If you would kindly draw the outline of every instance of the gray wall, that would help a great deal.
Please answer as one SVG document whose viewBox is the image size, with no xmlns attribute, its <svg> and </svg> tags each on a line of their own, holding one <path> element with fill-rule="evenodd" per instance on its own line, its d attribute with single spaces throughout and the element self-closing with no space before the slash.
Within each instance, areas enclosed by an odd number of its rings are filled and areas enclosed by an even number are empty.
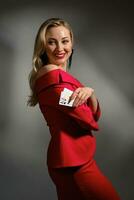
<svg viewBox="0 0 134 200">
<path fill-rule="evenodd" d="M 31 108 L 26 106 L 27 98 L 29 94 L 28 75 L 31 69 L 31 64 L 34 42 L 37 31 L 41 23 L 48 18 L 53 17 L 60 17 L 66 19 L 72 26 L 75 35 L 74 54 L 71 73 L 82 82 L 86 85 L 94 88 L 102 109 L 102 115 L 99 123 L 100 127 L 100 131 L 95 133 L 97 140 L 96 161 L 105 174 L 112 182 L 120 194 L 122 200 L 130 200 L 134 198 L 133 185 L 134 171 L 133 173 L 134 163 L 133 157 L 134 149 L 134 137 L 133 133 L 134 125 L 133 121 L 134 117 L 134 101 L 133 86 L 134 82 L 133 78 L 134 66 L 134 41 L 133 10 L 132 6 L 129 2 L 125 3 L 122 1 L 93 1 L 82 1 L 79 3 L 76 1 L 59 1 L 55 2 L 43 1 L 25 1 L 21 2 L 13 0 L 4 0 L 0 6 L 0 81 L 1 85 L 0 102 L 0 191 L 0 200 L 18 200 L 56 199 L 56 190 L 47 172 L 46 159 L 47 148 L 50 138 L 49 131 L 38 106 Z"/>
</svg>

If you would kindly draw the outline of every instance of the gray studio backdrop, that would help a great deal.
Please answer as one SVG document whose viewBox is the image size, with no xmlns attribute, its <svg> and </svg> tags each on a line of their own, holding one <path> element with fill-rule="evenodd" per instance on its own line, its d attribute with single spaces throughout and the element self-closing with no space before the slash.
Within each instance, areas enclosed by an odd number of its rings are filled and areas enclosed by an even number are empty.
<svg viewBox="0 0 134 200">
<path fill-rule="evenodd" d="M 98 164 L 105 174 L 111 181 L 121 195 L 122 200 L 132 200 L 134 196 L 133 188 L 134 166 L 133 154 L 134 150 L 134 137 L 133 133 L 134 125 L 133 119 L 134 109 L 134 100 L 133 89 L 134 81 L 133 77 L 134 67 L 134 41 L 133 10 L 131 5 L 122 1 L 112 1 L 108 3 L 101 1 L 87 1 L 79 3 L 76 1 L 60 1 L 56 2 L 38 1 L 29 1 L 23 0 L 23 2 L 6 0 L 1 2 L 0 11 L 0 91 L 0 157 L 0 199 L 3 200 L 48 200 L 57 200 L 55 187 L 49 177 L 46 165 L 46 157 L 47 149 L 50 138 L 49 131 L 45 121 L 39 110 L 38 104 L 35 108 L 27 107 L 26 102 L 29 94 L 28 75 L 31 69 L 31 64 L 34 42 L 37 31 L 41 23 L 48 18 L 53 17 L 60 17 L 66 19 L 71 25 L 74 31 L 75 40 L 74 49 L 74 54 L 71 73 L 86 85 L 94 88 L 102 109 L 102 115 L 99 122 L 100 128 L 100 132 L 94 132 L 97 139 L 97 146 L 96 159 Z"/>
</svg>

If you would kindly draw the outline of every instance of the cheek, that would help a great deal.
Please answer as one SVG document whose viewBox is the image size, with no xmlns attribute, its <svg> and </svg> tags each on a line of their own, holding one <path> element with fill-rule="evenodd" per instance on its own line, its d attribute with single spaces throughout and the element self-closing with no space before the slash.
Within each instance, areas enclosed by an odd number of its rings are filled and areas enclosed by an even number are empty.
<svg viewBox="0 0 134 200">
<path fill-rule="evenodd" d="M 66 49 L 70 54 L 72 51 L 72 46 L 70 45 L 66 47 Z"/>
<path fill-rule="evenodd" d="M 69 49 L 67 55 L 66 59 L 69 59 L 71 55 L 72 51 L 73 50 Z"/>
<path fill-rule="evenodd" d="M 51 54 L 55 49 L 54 45 L 53 47 L 51 46 L 52 47 L 47 47 L 46 50 L 47 54 Z"/>
</svg>

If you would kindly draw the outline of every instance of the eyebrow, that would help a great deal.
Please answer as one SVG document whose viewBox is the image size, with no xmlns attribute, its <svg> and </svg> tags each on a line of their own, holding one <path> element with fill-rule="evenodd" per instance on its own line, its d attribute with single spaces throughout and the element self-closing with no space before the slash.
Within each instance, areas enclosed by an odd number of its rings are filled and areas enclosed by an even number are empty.
<svg viewBox="0 0 134 200">
<path fill-rule="evenodd" d="M 61 39 L 70 39 L 68 37 L 64 37 Z M 49 38 L 49 40 L 57 40 L 54 38 Z"/>
</svg>

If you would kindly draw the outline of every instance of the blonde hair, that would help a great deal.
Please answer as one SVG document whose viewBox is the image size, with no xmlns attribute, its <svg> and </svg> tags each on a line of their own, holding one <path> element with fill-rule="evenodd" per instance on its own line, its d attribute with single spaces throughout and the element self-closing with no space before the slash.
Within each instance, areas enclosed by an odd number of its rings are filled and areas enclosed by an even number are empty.
<svg viewBox="0 0 134 200">
<path fill-rule="evenodd" d="M 72 30 L 70 26 L 65 20 L 58 18 L 51 18 L 42 23 L 42 24 L 39 29 L 36 36 L 34 47 L 34 49 L 32 61 L 32 68 L 31 72 L 30 72 L 28 77 L 29 85 L 31 90 L 31 94 L 29 97 L 28 102 L 27 100 L 27 105 L 31 106 L 35 106 L 38 102 L 37 96 L 34 89 L 34 85 L 37 73 L 43 66 L 47 64 L 48 60 L 47 56 L 45 52 L 45 36 L 48 29 L 52 27 L 63 26 L 67 28 L 70 32 L 70 36 L 73 44 L 73 34 Z M 71 63 L 72 55 L 71 57 L 70 55 L 69 66 L 68 66 L 70 69 Z M 72 52 L 73 54 L 73 51 Z"/>
</svg>

